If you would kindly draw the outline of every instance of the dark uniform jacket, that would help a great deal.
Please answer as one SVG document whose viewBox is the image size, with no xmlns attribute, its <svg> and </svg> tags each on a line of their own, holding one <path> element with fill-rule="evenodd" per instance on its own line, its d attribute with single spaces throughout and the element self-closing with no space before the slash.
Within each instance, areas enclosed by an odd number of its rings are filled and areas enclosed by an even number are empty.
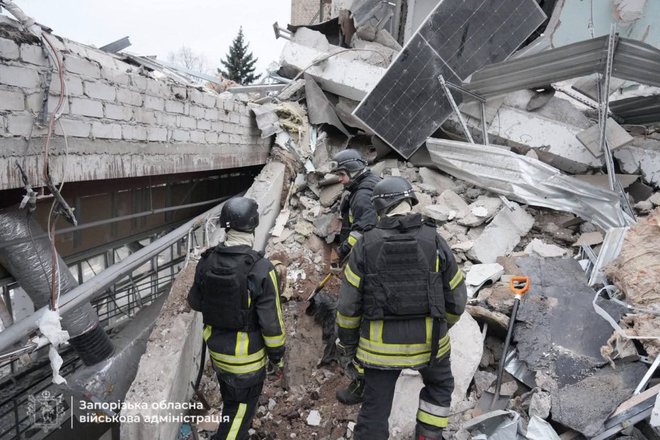
<svg viewBox="0 0 660 440">
<path fill-rule="evenodd" d="M 216 370 L 226 381 L 235 386 L 250 386 L 265 379 L 265 368 L 268 359 L 276 363 L 284 356 L 285 331 L 280 303 L 279 285 L 276 272 L 270 261 L 260 254 L 247 276 L 247 304 L 253 308 L 251 326 L 244 331 L 232 330 L 210 325 L 205 322 L 203 335 Z M 206 251 L 197 265 L 194 282 L 188 296 L 188 301 L 192 309 L 203 312 L 204 297 L 207 293 L 203 287 L 206 274 L 219 256 L 217 251 L 222 250 L 225 257 L 229 254 L 241 258 L 248 252 L 253 252 L 249 246 L 245 245 L 226 247 L 222 244 Z M 220 321 L 233 318 L 229 316 L 221 316 Z M 205 321 L 211 320 L 205 316 Z"/>
<path fill-rule="evenodd" d="M 348 185 L 346 189 L 349 194 L 343 201 L 340 207 L 340 212 L 342 219 L 342 228 L 340 236 L 341 243 L 337 250 L 338 255 L 342 259 L 346 257 L 362 232 L 369 226 L 375 225 L 377 221 L 377 216 L 371 200 L 374 186 L 382 179 L 375 175 L 367 168 L 364 172 Z"/>
<path fill-rule="evenodd" d="M 420 213 L 381 218 L 376 227 L 366 231 L 353 248 L 344 272 L 336 319 L 341 350 L 349 354 L 354 353 L 358 361 L 364 366 L 383 369 L 422 368 L 428 365 L 431 357 L 434 319 L 438 327 L 435 333 L 438 337 L 437 358 L 447 356 L 451 348 L 447 329 L 457 322 L 464 310 L 466 302 L 466 289 L 462 272 L 458 267 L 449 246 L 435 231 L 435 226 L 425 225 Z M 383 237 L 397 237 L 402 226 L 409 232 L 425 238 L 425 243 L 427 267 L 413 268 L 397 273 L 384 290 L 390 293 L 381 295 L 372 287 L 382 281 L 370 281 L 371 291 L 365 290 L 365 281 L 379 277 L 376 268 L 385 254 L 367 255 L 365 249 L 373 249 L 375 241 L 384 242 Z M 405 317 L 378 314 L 378 310 L 395 306 L 389 302 L 393 298 L 403 307 L 414 307 L 415 301 L 405 306 L 406 298 L 421 298 L 429 285 L 435 294 L 442 292 L 433 302 L 434 318 L 430 314 Z M 394 249 L 403 249 L 401 259 L 414 258 L 419 254 L 413 251 L 406 254 L 404 248 L 394 244 Z M 409 295 L 396 298 L 397 282 L 401 291 L 407 290 Z M 427 228 L 422 236 L 421 227 Z M 373 304 L 381 304 L 381 309 Z"/>
</svg>

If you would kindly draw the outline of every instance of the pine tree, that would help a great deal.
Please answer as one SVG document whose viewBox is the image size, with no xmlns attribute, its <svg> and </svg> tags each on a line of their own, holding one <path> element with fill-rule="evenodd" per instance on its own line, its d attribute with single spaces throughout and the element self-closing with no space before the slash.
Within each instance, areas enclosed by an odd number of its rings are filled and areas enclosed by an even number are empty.
<svg viewBox="0 0 660 440">
<path fill-rule="evenodd" d="M 243 85 L 250 84 L 259 78 L 259 75 L 255 76 L 254 74 L 257 58 L 254 58 L 252 52 L 248 52 L 248 45 L 244 40 L 243 32 L 241 27 L 237 35 L 229 49 L 229 53 L 226 55 L 225 60 L 221 60 L 221 64 L 225 67 L 226 70 L 217 69 L 225 78 L 232 80 Z"/>
</svg>

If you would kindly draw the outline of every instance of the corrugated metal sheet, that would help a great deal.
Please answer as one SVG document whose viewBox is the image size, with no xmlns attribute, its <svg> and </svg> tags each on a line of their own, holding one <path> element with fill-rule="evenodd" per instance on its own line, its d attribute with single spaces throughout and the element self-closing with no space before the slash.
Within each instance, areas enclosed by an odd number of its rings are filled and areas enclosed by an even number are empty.
<svg viewBox="0 0 660 440">
<path fill-rule="evenodd" d="M 608 36 L 603 36 L 524 57 L 510 60 L 488 66 L 473 75 L 471 82 L 465 87 L 472 92 L 485 97 L 490 97 L 518 90 L 543 86 L 552 83 L 604 71 L 607 52 Z M 614 55 L 613 76 L 623 79 L 660 87 L 660 50 L 639 41 L 620 38 Z"/>
<path fill-rule="evenodd" d="M 649 123 L 660 122 L 660 95 L 653 95 L 655 96 L 634 97 L 610 102 L 610 110 L 616 115 L 622 118 L 625 124 L 645 124 Z"/>
</svg>

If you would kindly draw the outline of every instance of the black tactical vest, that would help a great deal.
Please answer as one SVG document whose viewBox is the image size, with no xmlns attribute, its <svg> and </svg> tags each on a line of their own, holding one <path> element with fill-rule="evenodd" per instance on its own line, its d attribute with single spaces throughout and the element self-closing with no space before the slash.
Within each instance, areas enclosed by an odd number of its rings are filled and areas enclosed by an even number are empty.
<svg viewBox="0 0 660 440">
<path fill-rule="evenodd" d="M 249 285 L 248 276 L 255 264 L 261 259 L 262 255 L 251 249 L 242 252 L 218 246 L 208 257 L 207 266 L 201 282 L 203 320 L 205 324 L 223 329 L 241 331 L 249 331 L 258 329 L 258 324 L 254 304 L 249 304 Z"/>
<path fill-rule="evenodd" d="M 384 219 L 388 226 L 383 227 L 383 221 L 376 227 L 366 232 L 363 237 L 365 257 L 364 293 L 363 297 L 364 317 L 369 320 L 392 319 L 406 319 L 429 316 L 444 320 L 444 300 L 441 273 L 436 271 L 437 248 L 435 227 L 423 222 L 421 216 L 413 214 Z"/>
</svg>

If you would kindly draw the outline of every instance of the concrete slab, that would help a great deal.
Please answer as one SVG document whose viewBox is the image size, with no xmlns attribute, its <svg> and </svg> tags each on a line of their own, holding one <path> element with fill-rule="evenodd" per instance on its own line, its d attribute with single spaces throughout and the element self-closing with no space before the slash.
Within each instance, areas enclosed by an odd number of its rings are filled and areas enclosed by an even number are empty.
<svg viewBox="0 0 660 440">
<path fill-rule="evenodd" d="M 642 362 L 618 363 L 616 370 L 609 366 L 597 371 L 592 375 L 580 381 L 558 389 L 552 396 L 552 420 L 573 429 L 588 437 L 592 437 L 603 429 L 603 425 L 609 416 L 622 402 L 631 397 L 635 388 L 647 371 L 647 367 Z"/>
<path fill-rule="evenodd" d="M 492 124 L 489 130 L 489 134 L 504 140 L 507 144 L 515 146 L 519 145 L 536 149 L 545 154 L 539 154 L 539 158 L 545 162 L 544 155 L 550 155 L 563 159 L 552 164 L 558 168 L 569 173 L 578 173 L 583 172 L 590 168 L 600 168 L 602 164 L 582 143 L 577 140 L 576 135 L 584 129 L 531 113 L 504 105 L 498 110 L 497 124 Z"/>
<path fill-rule="evenodd" d="M 539 239 L 534 239 L 525 247 L 524 252 L 528 254 L 537 256 L 542 257 L 562 257 L 567 255 L 569 251 L 556 245 L 552 244 L 546 243 Z"/>
<path fill-rule="evenodd" d="M 629 144 L 633 141 L 633 137 L 615 121 L 611 118 L 608 118 L 606 126 L 606 138 L 609 147 L 612 151 L 622 146 Z M 600 135 L 601 129 L 597 124 L 576 134 L 578 140 L 596 157 L 602 156 L 603 152 L 600 147 Z"/>
<path fill-rule="evenodd" d="M 335 46 L 330 47 L 331 52 L 301 45 L 294 42 L 288 42 L 282 52 L 280 61 L 283 67 L 298 72 L 304 70 L 314 78 L 323 90 L 360 102 L 365 95 L 371 90 L 384 74 L 386 69 L 368 64 L 362 61 L 353 59 L 345 50 Z"/>
<path fill-rule="evenodd" d="M 470 227 L 475 227 L 480 225 L 491 219 L 499 210 L 503 202 L 499 198 L 483 196 L 484 195 L 477 197 L 477 200 L 470 204 L 468 208 L 468 214 L 464 217 L 458 220 L 458 224 Z"/>
<path fill-rule="evenodd" d="M 456 191 L 457 186 L 453 179 L 450 177 L 440 173 L 437 171 L 430 168 L 424 167 L 420 167 L 419 171 L 419 175 L 422 183 L 433 187 L 440 195 L 446 190 Z"/>
<path fill-rule="evenodd" d="M 424 213 L 434 219 L 443 222 L 452 220 L 456 218 L 462 218 L 468 214 L 468 206 L 460 196 L 450 190 L 445 190 L 437 199 L 435 204 L 427 206 Z"/>
<path fill-rule="evenodd" d="M 622 171 L 630 174 L 641 173 L 645 181 L 657 189 L 660 189 L 660 141 L 650 141 L 640 145 L 626 146 L 618 149 L 613 154 L 617 160 Z"/>
<path fill-rule="evenodd" d="M 256 199 L 259 206 L 260 221 L 259 225 L 255 231 L 255 239 L 254 248 L 257 250 L 264 250 L 266 245 L 270 230 L 280 212 L 280 203 L 283 189 L 284 179 L 286 168 L 284 164 L 276 161 L 272 161 L 266 164 L 244 196 Z"/>
<path fill-rule="evenodd" d="M 607 361 L 601 356 L 600 347 L 604 345 L 612 332 L 610 325 L 596 314 L 591 303 L 596 292 L 588 286 L 584 274 L 578 262 L 572 259 L 552 258 L 520 257 L 515 260 L 522 274 L 529 276 L 531 281 L 530 289 L 521 302 L 513 337 L 518 349 L 519 359 L 527 363 L 530 369 L 537 371 L 543 371 L 554 377 L 559 387 L 573 383 L 587 376 L 591 369 L 603 366 Z M 602 305 L 616 321 L 622 316 L 623 307 L 609 302 Z"/>
<path fill-rule="evenodd" d="M 509 254 L 519 242 L 522 236 L 526 235 L 534 224 L 534 218 L 518 205 L 512 201 L 513 211 L 506 208 L 500 210 L 500 211 L 477 239 L 469 253 L 471 258 L 482 263 L 494 263 L 498 256 L 504 256 Z"/>
</svg>

